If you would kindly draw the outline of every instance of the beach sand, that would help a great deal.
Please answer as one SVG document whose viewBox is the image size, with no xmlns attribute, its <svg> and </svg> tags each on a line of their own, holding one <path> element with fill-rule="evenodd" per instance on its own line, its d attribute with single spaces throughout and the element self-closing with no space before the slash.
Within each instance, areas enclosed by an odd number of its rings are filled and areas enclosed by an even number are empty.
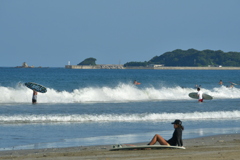
<svg viewBox="0 0 240 160">
<path fill-rule="evenodd" d="M 0 159 L 5 159 L 44 160 L 78 160 L 82 159 L 87 160 L 96 160 L 94 159 L 103 160 L 121 160 L 125 159 L 132 160 L 144 159 L 151 160 L 159 160 L 164 159 L 171 160 L 175 159 L 180 160 L 240 160 L 240 134 L 228 134 L 222 135 L 183 140 L 186 150 L 178 149 L 172 149 L 150 150 L 136 150 L 114 151 L 109 151 L 112 147 L 111 145 L 97 146 L 90 146 L 86 147 L 82 146 L 80 147 L 62 148 L 40 149 L 22 150 L 0 151 Z M 138 145 L 145 144 L 149 143 L 147 142 L 145 143 L 139 143 Z"/>
</svg>

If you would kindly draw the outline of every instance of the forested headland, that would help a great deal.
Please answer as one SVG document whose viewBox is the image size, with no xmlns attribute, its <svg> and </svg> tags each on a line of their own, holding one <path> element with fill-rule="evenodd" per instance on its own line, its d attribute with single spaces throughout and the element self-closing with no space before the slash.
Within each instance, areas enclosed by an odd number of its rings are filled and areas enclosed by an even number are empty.
<svg viewBox="0 0 240 160">
<path fill-rule="evenodd" d="M 159 56 L 154 57 L 148 61 L 140 62 L 128 62 L 124 64 L 124 67 L 133 66 L 141 66 L 145 67 L 152 64 L 160 64 L 166 66 L 193 66 L 197 67 L 210 66 L 226 66 L 239 67 L 240 65 L 240 52 L 224 52 L 220 50 L 208 50 L 210 49 L 199 51 L 200 50 L 190 49 L 186 50 L 176 49 L 176 50 L 169 52 L 167 52 Z"/>
<path fill-rule="evenodd" d="M 96 65 L 96 59 L 91 57 L 89 58 L 88 58 L 78 64 L 79 65 L 94 65 L 92 66 Z"/>
</svg>

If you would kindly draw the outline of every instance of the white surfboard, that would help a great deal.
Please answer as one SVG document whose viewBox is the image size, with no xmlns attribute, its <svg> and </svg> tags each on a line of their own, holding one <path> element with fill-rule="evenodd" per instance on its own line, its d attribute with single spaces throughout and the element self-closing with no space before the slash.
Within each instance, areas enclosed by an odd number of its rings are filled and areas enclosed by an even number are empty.
<svg viewBox="0 0 240 160">
<path fill-rule="evenodd" d="M 237 84 L 232 82 L 228 82 L 231 83 L 233 85 L 239 85 Z"/>
<path fill-rule="evenodd" d="M 175 146 L 159 145 L 141 145 L 133 146 L 135 145 L 129 146 L 115 145 L 117 146 L 113 146 L 112 150 L 111 148 L 110 151 L 125 150 L 138 150 L 151 148 L 152 149 L 187 149 L 184 147 L 179 146 Z"/>
</svg>

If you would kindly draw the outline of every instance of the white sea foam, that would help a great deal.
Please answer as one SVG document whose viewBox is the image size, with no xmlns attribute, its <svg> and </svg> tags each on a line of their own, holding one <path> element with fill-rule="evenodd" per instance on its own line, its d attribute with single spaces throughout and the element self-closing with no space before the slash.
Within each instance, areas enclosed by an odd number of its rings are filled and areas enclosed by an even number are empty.
<svg viewBox="0 0 240 160">
<path fill-rule="evenodd" d="M 133 122 L 154 121 L 152 122 L 159 121 L 166 121 L 174 119 L 178 117 L 182 120 L 198 120 L 196 121 L 203 120 L 216 120 L 239 119 L 240 117 L 240 111 L 218 111 L 216 112 L 200 112 L 178 113 L 154 113 L 132 114 L 93 114 L 74 114 L 70 115 L 64 114 L 36 115 L 34 114 L 28 115 L 24 114 L 7 116 L 1 115 L 0 118 L 0 122 L 3 123 L 42 123 L 65 122 L 79 122 L 83 123 L 92 122 L 99 122 L 97 123 L 106 122 Z"/>
<path fill-rule="evenodd" d="M 187 96 L 191 92 L 196 92 L 196 89 L 190 88 L 182 88 L 178 86 L 174 87 L 165 87 L 159 88 L 149 87 L 143 88 L 135 86 L 131 84 L 120 84 L 114 87 L 88 87 L 76 89 L 71 92 L 65 91 L 58 91 L 52 88 L 48 88 L 46 93 L 43 94 L 41 93 L 38 94 L 38 100 L 42 103 L 77 103 L 75 102 L 83 103 L 94 102 L 98 103 L 111 102 L 124 102 L 135 101 L 170 100 L 192 100 Z M 0 103 L 30 103 L 32 96 L 32 91 L 26 87 L 18 84 L 15 88 L 10 87 L 6 87 L 0 86 L 0 93 L 2 93 L 0 96 Z M 235 99 L 240 98 L 240 88 L 235 88 L 217 87 L 219 88 L 207 89 L 202 89 L 203 92 L 208 94 L 214 97 L 214 99 Z"/>
</svg>

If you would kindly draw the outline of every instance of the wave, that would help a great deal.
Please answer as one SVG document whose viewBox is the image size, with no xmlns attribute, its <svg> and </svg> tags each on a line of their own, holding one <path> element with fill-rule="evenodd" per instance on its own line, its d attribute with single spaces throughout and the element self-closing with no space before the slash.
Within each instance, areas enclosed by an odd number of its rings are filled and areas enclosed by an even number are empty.
<svg viewBox="0 0 240 160">
<path fill-rule="evenodd" d="M 75 89 L 71 92 L 67 91 L 58 91 L 52 88 L 47 88 L 48 92 L 43 94 L 39 93 L 38 96 L 38 101 L 42 103 L 97 103 L 120 102 L 143 101 L 150 101 L 159 100 L 157 101 L 166 100 L 192 100 L 187 96 L 191 92 L 196 92 L 196 89 L 192 88 L 183 88 L 179 86 L 169 87 L 162 87 L 158 88 L 154 87 L 146 87 L 144 88 L 132 85 L 133 84 L 119 84 L 114 87 L 105 86 L 107 87 L 87 87 L 83 88 Z M 8 87 L 0 86 L 0 93 L 2 93 L 0 96 L 0 103 L 27 103 L 31 102 L 32 96 L 32 91 L 26 87 L 22 85 L 16 85 L 16 87 Z M 240 98 L 240 88 L 227 88 L 223 86 L 218 88 L 208 89 L 203 88 L 202 91 L 214 97 L 214 99 L 235 99 Z"/>
<path fill-rule="evenodd" d="M 195 121 L 204 120 L 220 120 L 235 119 L 239 119 L 240 117 L 240 111 L 234 110 L 236 111 L 226 111 L 210 112 L 206 112 L 172 113 L 165 113 L 157 114 L 153 113 L 133 114 L 103 114 L 99 115 L 97 114 L 93 115 L 89 114 L 81 114 L 83 115 L 77 114 L 69 115 L 65 114 L 37 115 L 32 114 L 30 115 L 23 114 L 19 115 L 14 115 L 10 116 L 2 115 L 0 117 L 0 122 L 3 123 L 43 123 L 66 122 L 79 122 L 83 123 L 94 122 L 98 123 L 105 122 L 133 122 L 152 121 L 154 122 L 159 121 L 157 122 L 166 121 L 171 121 L 177 117 L 182 120 L 191 120 Z"/>
</svg>

